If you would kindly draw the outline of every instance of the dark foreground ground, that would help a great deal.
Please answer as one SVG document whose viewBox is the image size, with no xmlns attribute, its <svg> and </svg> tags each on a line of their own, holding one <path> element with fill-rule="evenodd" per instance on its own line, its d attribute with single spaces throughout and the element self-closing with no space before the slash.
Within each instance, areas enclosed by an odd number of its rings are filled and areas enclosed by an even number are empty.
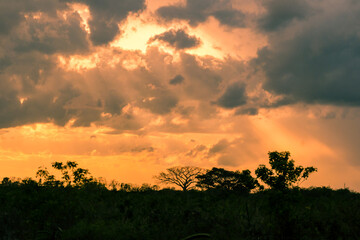
<svg viewBox="0 0 360 240">
<path fill-rule="evenodd" d="M 29 184 L 0 186 L 0 239 L 133 239 L 180 240 L 197 233 L 206 233 L 211 235 L 210 239 L 349 239 L 360 239 L 360 194 L 351 192 L 345 189 L 336 191 L 326 188 L 320 188 L 282 192 L 267 191 L 248 195 L 242 195 L 231 192 L 199 192 L 195 191 L 183 192 L 169 190 L 136 192 L 112 191 L 96 186 L 90 186 L 82 188 L 46 187 Z"/>
</svg>

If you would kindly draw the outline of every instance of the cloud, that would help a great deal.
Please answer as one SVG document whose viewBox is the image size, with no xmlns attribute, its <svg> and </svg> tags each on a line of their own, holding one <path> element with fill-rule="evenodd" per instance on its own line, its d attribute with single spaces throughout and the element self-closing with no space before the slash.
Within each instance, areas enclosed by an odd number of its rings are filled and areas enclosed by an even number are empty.
<svg viewBox="0 0 360 240">
<path fill-rule="evenodd" d="M 176 29 L 171 29 L 163 33 L 156 35 L 149 40 L 149 42 L 151 42 L 158 41 L 163 42 L 172 47 L 179 50 L 199 47 L 201 43 L 200 39 L 195 36 L 192 36 L 186 33 L 184 29 L 180 29 L 174 30 Z"/>
<path fill-rule="evenodd" d="M 238 10 L 232 8 L 232 4 L 230 0 L 186 0 L 185 5 L 173 5 L 157 8 L 156 14 L 166 21 L 170 21 L 175 19 L 188 21 L 191 26 L 196 26 L 200 23 L 204 22 L 211 16 L 218 20 L 220 24 L 231 27 L 238 27 L 240 28 L 245 27 L 245 14 Z"/>
<path fill-rule="evenodd" d="M 246 16 L 245 14 L 238 10 L 231 9 L 227 9 L 223 10 L 213 11 L 212 16 L 214 17 L 223 25 L 231 27 L 245 27 L 245 20 Z"/>
<path fill-rule="evenodd" d="M 217 143 L 215 144 L 209 149 L 208 154 L 210 156 L 212 156 L 219 153 L 223 152 L 232 145 L 231 144 L 227 139 L 222 139 Z"/>
<path fill-rule="evenodd" d="M 172 85 L 176 85 L 180 84 L 184 81 L 184 77 L 181 75 L 177 75 L 168 82 Z"/>
<path fill-rule="evenodd" d="M 100 122 L 98 122 L 98 125 L 100 125 L 108 127 L 112 129 L 112 130 L 106 132 L 106 134 L 120 134 L 126 131 L 134 132 L 135 133 L 139 133 L 138 131 L 142 128 L 144 127 L 144 123 L 132 112 L 130 113 L 123 113 L 119 115 L 115 115 L 110 117 L 110 118 L 103 120 Z"/>
<path fill-rule="evenodd" d="M 20 23 L 23 18 L 20 14 L 20 9 L 22 9 L 22 3 L 19 1 L 14 2 L 10 2 L 2 0 L 1 2 L 0 0 L 0 34 L 2 35 L 9 34 L 12 29 Z"/>
<path fill-rule="evenodd" d="M 114 91 L 110 91 L 108 95 L 103 97 L 105 98 L 104 102 L 104 111 L 105 113 L 109 113 L 113 115 L 116 114 L 120 114 L 123 108 L 124 106 L 125 108 L 126 103 L 122 97 L 117 92 L 113 90 Z"/>
<path fill-rule="evenodd" d="M 89 42 L 87 39 L 87 34 L 82 25 L 82 20 L 79 14 L 71 9 L 64 1 L 52 0 L 47 1 L 43 0 L 22 0 L 10 2 L 2 0 L 0 3 L 0 32 L 2 45 L 7 45 L 6 51 L 14 50 L 20 52 L 38 51 L 48 54 L 52 54 L 56 52 L 79 53 L 87 51 L 89 47 Z"/>
<path fill-rule="evenodd" d="M 255 158 L 259 153 L 255 150 L 258 145 L 258 141 L 249 136 L 245 138 L 241 137 L 230 140 L 224 138 L 218 141 L 217 143 L 210 147 L 209 152 L 208 150 L 207 158 L 214 158 L 219 166 L 226 166 L 235 167 L 240 165 L 243 163 Z"/>
<path fill-rule="evenodd" d="M 0 127 L 3 128 L 35 123 L 47 122 L 52 121 L 58 125 L 64 125 L 73 117 L 78 113 L 66 110 L 66 105 L 70 103 L 70 101 L 79 95 L 78 91 L 70 86 L 60 89 L 56 92 L 46 92 L 40 91 L 26 99 L 21 103 L 15 91 L 8 91 L 7 94 L 1 94 L 0 101 Z"/>
<path fill-rule="evenodd" d="M 164 114 L 170 113 L 173 108 L 177 105 L 178 101 L 176 97 L 171 95 L 164 92 L 163 94 L 159 94 L 152 98 L 146 99 L 139 105 L 150 110 L 152 113 L 157 114 L 163 115 Z"/>
<path fill-rule="evenodd" d="M 252 116 L 253 115 L 257 115 L 259 110 L 256 108 L 241 108 L 237 110 L 236 110 L 235 114 L 238 115 L 248 115 Z"/>
<path fill-rule="evenodd" d="M 90 39 L 94 45 L 99 45 L 106 44 L 112 41 L 120 32 L 118 27 L 118 23 L 124 21 L 130 13 L 136 13 L 141 11 L 146 8 L 145 0 L 104 0 L 100 1 L 96 0 L 68 0 L 68 2 L 76 2 L 83 3 L 89 6 L 91 14 L 91 18 L 89 22 L 90 32 L 91 30 Z"/>
<path fill-rule="evenodd" d="M 311 8 L 307 1 L 299 0 L 292 1 L 282 0 L 266 0 L 262 1 L 262 5 L 265 9 L 266 13 L 258 19 L 258 24 L 260 28 L 266 31 L 275 31 L 280 28 L 285 27 L 293 21 L 296 20 L 302 20 L 306 17 L 311 13 Z"/>
<path fill-rule="evenodd" d="M 145 152 L 143 151 L 148 152 L 154 152 L 155 149 L 153 147 L 149 147 L 140 146 L 136 147 L 132 149 L 131 148 L 131 152 L 139 153 L 141 152 Z"/>
<path fill-rule="evenodd" d="M 228 86 L 222 96 L 221 95 L 215 103 L 224 108 L 229 108 L 229 109 L 244 105 L 247 101 L 245 86 L 244 84 L 236 82 Z"/>
<path fill-rule="evenodd" d="M 66 19 L 55 17 L 45 16 L 38 18 L 29 17 L 18 30 L 18 34 L 12 38 L 15 44 L 15 51 L 20 52 L 38 51 L 43 53 L 50 54 L 57 52 L 72 54 L 87 51 L 89 48 L 89 44 L 87 40 L 87 33 L 81 26 L 81 22 L 82 20 L 78 13 L 75 12 L 68 15 Z"/>
<path fill-rule="evenodd" d="M 317 14 L 309 16 L 305 19 L 299 19 L 295 25 L 288 26 L 278 30 L 271 35 L 269 45 L 258 52 L 258 57 L 254 62 L 257 66 L 261 66 L 266 78 L 263 86 L 265 90 L 277 95 L 284 96 L 292 102 L 297 102 L 359 106 L 360 98 L 358 91 L 360 84 L 358 77 L 360 73 L 360 57 L 359 52 L 360 46 L 359 27 L 358 23 L 360 14 L 360 2 L 346 0 L 340 1 L 331 1 L 331 8 L 328 1 L 320 1 L 317 6 Z"/>
<path fill-rule="evenodd" d="M 52 17 L 56 16 L 57 12 L 64 10 L 69 8 L 64 2 L 56 0 L 22 0 L 12 1 L 0 0 L 0 35 L 3 34 L 3 35 L 10 34 L 13 29 L 18 26 L 21 22 L 25 21 L 25 14 L 30 13 L 45 13 Z"/>
<path fill-rule="evenodd" d="M 202 145 L 198 145 L 196 146 L 188 152 L 187 151 L 186 156 L 188 156 L 194 158 L 198 156 L 200 154 L 206 151 L 207 149 L 207 147 L 206 146 L 201 144 Z"/>
<path fill-rule="evenodd" d="M 184 87 L 185 94 L 190 98 L 193 99 L 205 101 L 209 101 L 213 100 L 213 96 L 218 94 L 219 85 L 223 80 L 222 72 L 216 70 L 216 67 L 209 63 L 209 67 L 204 66 L 207 60 L 211 61 L 212 58 L 207 59 L 207 58 L 200 59 L 195 56 L 189 54 L 183 53 L 181 56 L 181 63 L 180 67 L 182 71 L 182 76 L 187 79 L 187 83 Z"/>
<path fill-rule="evenodd" d="M 221 60 L 208 56 L 202 57 L 180 52 L 176 61 L 169 61 L 173 56 L 154 46 L 150 46 L 145 53 L 138 51 L 130 51 L 106 47 L 97 52 L 98 48 L 89 47 L 89 51 L 97 54 L 96 66 L 81 66 L 83 59 L 91 58 L 91 54 L 71 55 L 66 48 L 54 50 L 49 53 L 37 50 L 15 51 L 10 48 L 3 56 L 4 61 L 0 75 L 0 88 L 2 107 L 0 113 L 2 117 L 1 128 L 26 125 L 32 123 L 52 123 L 61 126 L 71 123 L 73 127 L 101 126 L 111 128 L 112 133 L 121 133 L 125 131 L 144 134 L 152 131 L 173 132 L 192 131 L 207 132 L 206 126 L 198 122 L 208 118 L 216 118 L 217 110 L 210 102 L 224 94 L 219 91 L 221 85 L 226 89 L 229 83 L 238 78 L 243 69 L 239 61 L 229 58 Z M 123 61 L 133 58 L 138 59 L 144 64 L 128 71 Z M 80 66 L 72 66 L 72 61 Z"/>
<path fill-rule="evenodd" d="M 0 40 L 4 47 L 0 55 L 0 71 L 1 115 L 0 128 L 4 128 L 36 123 L 53 123 L 61 127 L 71 123 L 73 127 L 81 127 L 102 126 L 111 128 L 113 132 L 131 131 L 136 133 L 150 131 L 178 132 L 185 131 L 206 131 L 205 127 L 198 124 L 199 120 L 210 117 L 216 117 L 216 107 L 209 103 L 220 94 L 220 85 L 226 87 L 243 70 L 238 62 L 230 58 L 222 60 L 210 56 L 202 57 L 180 52 L 176 61 L 169 61 L 173 56 L 160 50 L 155 46 L 150 46 L 145 53 L 115 49 L 110 46 L 94 47 L 91 41 L 91 37 L 84 27 L 82 15 L 74 10 L 72 3 L 81 3 L 87 5 L 93 19 L 109 11 L 108 17 L 116 20 L 117 24 L 126 19 L 127 14 L 141 5 L 131 2 L 128 9 L 121 12 L 109 8 L 110 1 L 104 2 L 104 6 L 97 2 L 89 1 L 44 1 L 38 6 L 30 0 L 18 5 L 12 2 L 14 19 L 18 17 L 18 21 L 8 29 Z M 156 36 L 157 41 L 167 41 L 178 49 L 196 47 L 201 42 L 198 38 L 189 34 L 183 29 L 166 31 Z M 130 70 L 125 67 L 127 59 L 136 59 L 143 63 Z M 111 14 L 119 14 L 123 17 L 112 18 Z M 163 119 L 158 123 L 151 125 L 159 117 Z"/>
</svg>

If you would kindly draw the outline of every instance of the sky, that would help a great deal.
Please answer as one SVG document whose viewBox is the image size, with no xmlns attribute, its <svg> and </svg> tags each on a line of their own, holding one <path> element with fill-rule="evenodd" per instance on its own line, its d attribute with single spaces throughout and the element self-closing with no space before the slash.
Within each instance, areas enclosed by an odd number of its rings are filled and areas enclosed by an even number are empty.
<svg viewBox="0 0 360 240">
<path fill-rule="evenodd" d="M 250 169 L 253 173 L 258 165 L 268 163 L 268 151 L 289 151 L 296 164 L 319 168 L 302 186 L 329 186 L 333 188 L 347 187 L 360 192 L 360 78 L 360 2 L 355 0 L 79 0 L 0 0 L 0 177 L 34 177 L 39 166 L 50 167 L 53 161 L 77 161 L 81 167 L 86 168 L 96 177 L 136 184 L 155 183 L 153 176 L 172 166 L 221 167 L 230 170 Z"/>
</svg>

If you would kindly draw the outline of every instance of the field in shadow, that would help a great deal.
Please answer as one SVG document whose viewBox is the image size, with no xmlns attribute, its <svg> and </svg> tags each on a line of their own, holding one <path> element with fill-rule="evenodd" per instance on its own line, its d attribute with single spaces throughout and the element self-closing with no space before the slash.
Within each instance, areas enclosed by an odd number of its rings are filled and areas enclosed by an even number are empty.
<svg viewBox="0 0 360 240">
<path fill-rule="evenodd" d="M 104 185 L 94 182 L 86 183 L 80 187 L 74 186 L 42 186 L 33 180 L 18 182 L 4 181 L 0 186 L 0 239 L 136 239 L 179 240 L 191 235 L 202 233 L 210 234 L 197 239 L 222 239 L 360 239 L 360 194 L 352 192 L 346 189 L 334 191 L 328 188 L 294 189 L 282 191 L 272 190 L 266 190 L 248 194 L 221 190 L 197 191 L 153 190 L 152 188 L 112 190 L 107 189 Z"/>
</svg>

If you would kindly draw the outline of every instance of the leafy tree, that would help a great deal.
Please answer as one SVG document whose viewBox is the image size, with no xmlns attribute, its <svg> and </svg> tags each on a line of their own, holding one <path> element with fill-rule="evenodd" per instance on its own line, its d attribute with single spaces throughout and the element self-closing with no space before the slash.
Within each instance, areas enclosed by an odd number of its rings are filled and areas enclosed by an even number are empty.
<svg viewBox="0 0 360 240">
<path fill-rule="evenodd" d="M 211 189 L 232 190 L 249 193 L 252 190 L 260 186 L 257 180 L 251 176 L 251 170 L 243 170 L 242 172 L 238 171 L 229 171 L 222 168 L 216 168 L 214 167 L 206 173 L 196 177 L 198 180 L 197 186 L 201 188 L 206 190 Z"/>
<path fill-rule="evenodd" d="M 41 168 L 37 171 L 36 176 L 39 180 L 38 179 L 39 184 L 51 186 L 64 186 L 62 185 L 71 186 L 80 186 L 90 182 L 94 182 L 94 178 L 92 177 L 87 169 L 79 168 L 76 162 L 69 161 L 65 163 L 61 162 L 55 162 L 51 164 L 53 168 L 60 171 L 62 175 L 62 181 L 56 179 L 54 175 L 50 174 L 47 168 Z"/>
<path fill-rule="evenodd" d="M 155 176 L 156 179 L 162 183 L 167 184 L 173 184 L 178 186 L 182 188 L 183 191 L 186 191 L 190 189 L 195 185 L 196 181 L 196 176 L 203 173 L 204 171 L 202 168 L 189 166 L 181 167 L 177 166 L 179 167 L 175 167 L 169 168 L 165 171 L 167 172 L 162 172 L 157 176 Z"/>
<path fill-rule="evenodd" d="M 293 187 L 295 183 L 298 185 L 304 181 L 308 178 L 310 173 L 317 171 L 317 168 L 312 167 L 295 166 L 294 160 L 290 159 L 290 152 L 279 152 L 275 151 L 268 153 L 269 157 L 269 161 L 271 169 L 267 168 L 265 165 L 261 165 L 256 169 L 255 173 L 259 179 L 260 179 L 272 189 L 284 190 Z"/>
<path fill-rule="evenodd" d="M 47 169 L 47 168 L 42 169 L 44 168 L 39 167 L 39 169 L 36 173 L 36 178 L 38 178 L 38 181 L 39 185 L 50 185 L 52 186 L 57 185 L 61 185 L 60 181 L 56 181 L 54 175 L 51 175 Z"/>
<path fill-rule="evenodd" d="M 12 182 L 10 178 L 8 177 L 4 177 L 1 183 L 3 185 L 10 185 Z"/>
</svg>

